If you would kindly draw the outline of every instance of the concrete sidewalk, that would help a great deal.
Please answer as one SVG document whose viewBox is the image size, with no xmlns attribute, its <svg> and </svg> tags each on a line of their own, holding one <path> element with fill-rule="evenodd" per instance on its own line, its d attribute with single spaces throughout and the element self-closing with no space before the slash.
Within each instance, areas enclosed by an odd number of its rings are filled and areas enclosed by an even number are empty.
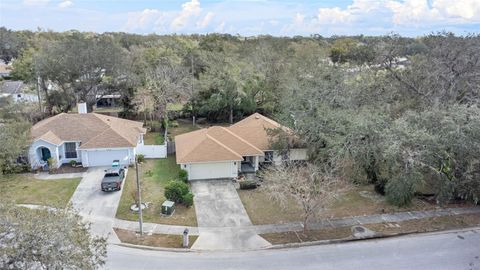
<svg viewBox="0 0 480 270">
<path fill-rule="evenodd" d="M 33 174 L 34 179 L 45 180 L 65 179 L 78 178 L 82 178 L 86 172 L 82 173 L 70 173 L 54 174 L 50 174 L 47 172 L 43 172 L 41 173 Z"/>
<path fill-rule="evenodd" d="M 435 217 L 460 215 L 465 214 L 480 214 L 480 207 L 472 207 L 468 208 L 453 208 L 425 211 L 400 212 L 388 214 L 349 217 L 336 219 L 327 219 L 317 223 L 309 224 L 310 229 L 321 229 L 347 227 L 357 225 L 361 225 L 388 222 L 397 222 Z M 152 234 L 174 234 L 181 235 L 186 227 L 192 235 L 199 235 L 199 232 L 211 234 L 215 234 L 230 233 L 234 231 L 239 234 L 248 233 L 260 234 L 269 233 L 295 231 L 299 231 L 303 230 L 303 224 L 300 222 L 292 222 L 294 223 L 258 225 L 253 225 L 237 227 L 194 227 L 171 225 L 156 224 L 150 223 L 144 223 L 144 232 Z M 138 222 L 115 219 L 114 226 L 116 228 L 137 231 L 139 227 Z"/>
</svg>

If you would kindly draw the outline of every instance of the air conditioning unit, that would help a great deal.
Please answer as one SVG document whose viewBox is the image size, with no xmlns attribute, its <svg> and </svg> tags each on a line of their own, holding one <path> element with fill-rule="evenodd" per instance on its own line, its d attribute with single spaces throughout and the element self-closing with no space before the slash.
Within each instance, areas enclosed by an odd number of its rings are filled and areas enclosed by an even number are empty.
<svg viewBox="0 0 480 270">
<path fill-rule="evenodd" d="M 161 209 L 161 213 L 164 215 L 172 215 L 174 213 L 175 209 L 175 203 L 172 201 L 166 200 L 162 205 Z"/>
</svg>

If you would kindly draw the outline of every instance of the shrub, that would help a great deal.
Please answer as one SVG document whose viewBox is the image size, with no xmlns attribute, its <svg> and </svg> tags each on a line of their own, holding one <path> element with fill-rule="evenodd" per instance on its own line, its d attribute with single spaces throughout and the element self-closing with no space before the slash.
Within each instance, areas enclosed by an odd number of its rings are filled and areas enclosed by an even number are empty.
<svg viewBox="0 0 480 270">
<path fill-rule="evenodd" d="M 52 173 L 54 173 L 57 169 L 57 163 L 56 159 L 55 159 L 51 157 L 47 160 L 49 172 Z"/>
<path fill-rule="evenodd" d="M 185 170 L 181 169 L 178 174 L 179 179 L 186 183 L 188 180 L 188 172 Z"/>
<path fill-rule="evenodd" d="M 69 164 L 73 167 L 75 167 L 77 163 L 75 160 L 71 160 L 70 162 L 69 160 Z"/>
<path fill-rule="evenodd" d="M 248 180 L 240 182 L 240 189 L 244 190 L 253 189 L 257 188 L 257 183 L 255 181 Z"/>
<path fill-rule="evenodd" d="M 138 154 L 137 156 L 136 154 L 137 162 L 139 163 L 143 163 L 145 160 L 145 156 L 142 154 Z"/>
<path fill-rule="evenodd" d="M 391 179 L 386 183 L 385 188 L 385 192 L 387 201 L 392 204 L 398 206 L 404 206 L 410 204 L 414 196 L 415 188 L 413 182 L 407 175 L 402 175 Z"/>
<path fill-rule="evenodd" d="M 187 207 L 189 207 L 193 205 L 193 199 L 194 195 L 190 192 L 188 193 L 183 195 L 182 199 L 182 203 Z"/>
<path fill-rule="evenodd" d="M 189 188 L 187 184 L 179 181 L 170 181 L 166 186 L 165 188 L 164 195 L 168 200 L 173 201 L 177 203 L 181 203 L 184 195 L 189 193 Z"/>
<path fill-rule="evenodd" d="M 179 125 L 177 121 L 170 121 L 169 124 L 170 127 L 178 127 Z"/>
</svg>

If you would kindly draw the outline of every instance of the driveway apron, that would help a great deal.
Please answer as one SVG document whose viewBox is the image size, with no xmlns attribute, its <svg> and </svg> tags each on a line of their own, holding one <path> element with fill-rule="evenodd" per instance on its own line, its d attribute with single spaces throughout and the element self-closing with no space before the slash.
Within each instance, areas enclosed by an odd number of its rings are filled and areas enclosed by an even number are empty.
<svg viewBox="0 0 480 270">
<path fill-rule="evenodd" d="M 193 249 L 206 250 L 243 250 L 263 248 L 271 244 L 264 239 L 251 231 L 245 231 L 240 228 L 253 225 L 252 224 L 231 180 L 198 180 L 191 182 L 194 199 L 195 207 L 199 229 L 199 237 L 192 247 Z"/>
<path fill-rule="evenodd" d="M 91 232 L 97 236 L 108 237 L 108 242 L 121 243 L 113 231 L 112 227 L 122 192 L 123 191 L 110 192 L 108 193 L 101 191 L 101 183 L 106 167 L 92 167 L 85 172 L 81 181 L 73 195 L 70 201 L 72 205 L 86 221 L 91 222 Z"/>
</svg>

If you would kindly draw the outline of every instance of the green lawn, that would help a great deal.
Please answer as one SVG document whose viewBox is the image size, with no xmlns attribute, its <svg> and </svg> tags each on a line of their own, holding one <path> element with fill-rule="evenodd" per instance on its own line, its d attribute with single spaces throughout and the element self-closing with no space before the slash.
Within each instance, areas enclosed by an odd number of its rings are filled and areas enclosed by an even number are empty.
<svg viewBox="0 0 480 270">
<path fill-rule="evenodd" d="M 147 145 L 160 145 L 164 144 L 164 137 L 158 132 L 149 132 L 144 135 L 144 144 Z"/>
<path fill-rule="evenodd" d="M 170 217 L 163 217 L 160 215 L 161 211 L 161 204 L 166 200 L 164 196 L 164 188 L 168 181 L 178 179 L 179 166 L 175 163 L 175 156 L 170 156 L 165 159 L 147 159 L 144 163 L 140 165 L 140 170 L 139 175 L 143 186 L 142 201 L 151 203 L 149 208 L 143 211 L 143 220 L 147 222 L 176 225 L 196 226 L 197 224 L 195 211 L 194 207 L 187 208 L 182 205 L 177 205 L 174 215 Z M 120 219 L 138 221 L 138 215 L 129 209 L 134 200 L 132 193 L 136 192 L 135 169 L 131 168 L 128 173 L 127 177 L 124 184 L 124 190 L 117 211 L 116 217 Z"/>
<path fill-rule="evenodd" d="M 67 205 L 76 188 L 80 182 L 81 178 L 51 180 L 40 180 L 34 179 L 32 175 L 24 174 L 16 174 L 14 175 L 0 176 L 0 199 L 3 201 L 7 201 L 19 204 L 36 204 L 62 208 Z"/>
<path fill-rule="evenodd" d="M 96 108 L 95 107 L 94 112 L 113 113 L 118 113 L 123 111 L 123 108 L 121 107 L 101 107 L 100 108 Z"/>
</svg>

